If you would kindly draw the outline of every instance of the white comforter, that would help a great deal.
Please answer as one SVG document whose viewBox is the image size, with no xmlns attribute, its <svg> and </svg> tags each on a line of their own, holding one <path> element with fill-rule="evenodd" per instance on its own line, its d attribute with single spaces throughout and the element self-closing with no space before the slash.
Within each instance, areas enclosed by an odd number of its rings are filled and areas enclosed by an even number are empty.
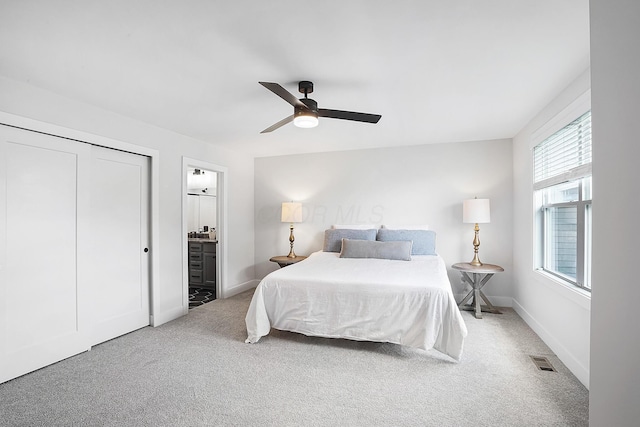
<svg viewBox="0 0 640 427">
<path fill-rule="evenodd" d="M 338 253 L 322 252 L 314 253 L 305 260 L 270 273 L 260 283 L 256 289 L 245 319 L 248 335 L 246 342 L 255 343 L 272 328 L 316 336 L 394 343 L 427 350 L 433 348 L 456 359 L 460 359 L 467 330 L 454 298 L 443 259 L 438 256 L 413 256 L 412 262 L 376 259 L 352 259 L 340 258 Z"/>
</svg>

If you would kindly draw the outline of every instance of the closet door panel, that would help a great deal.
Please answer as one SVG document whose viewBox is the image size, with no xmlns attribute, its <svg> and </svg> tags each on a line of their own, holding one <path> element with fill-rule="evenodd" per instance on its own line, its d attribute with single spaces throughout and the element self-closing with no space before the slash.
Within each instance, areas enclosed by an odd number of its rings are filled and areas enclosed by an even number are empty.
<svg viewBox="0 0 640 427">
<path fill-rule="evenodd" d="M 78 217 L 88 215 L 87 183 L 89 151 L 85 144 L 0 125 L 0 238 L 0 341 L 0 383 L 88 349 L 89 345 L 86 304 L 87 294 L 78 277 L 77 270 L 79 254 L 76 244 L 78 233 L 82 232 L 82 225 L 78 223 Z"/>
<path fill-rule="evenodd" d="M 149 254 L 144 248 L 149 248 L 148 225 L 149 195 L 149 159 L 143 156 L 94 146 L 92 150 L 91 219 L 93 225 L 91 235 L 96 256 L 92 258 L 90 286 L 93 294 L 97 295 L 92 308 L 92 343 L 97 344 L 140 328 L 149 325 Z"/>
</svg>

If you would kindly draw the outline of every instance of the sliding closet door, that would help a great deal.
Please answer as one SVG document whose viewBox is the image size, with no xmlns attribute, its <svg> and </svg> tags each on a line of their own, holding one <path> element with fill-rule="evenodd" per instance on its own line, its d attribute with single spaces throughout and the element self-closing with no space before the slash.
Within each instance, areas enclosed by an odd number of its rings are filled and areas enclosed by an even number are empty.
<svg viewBox="0 0 640 427">
<path fill-rule="evenodd" d="M 0 383 L 90 349 L 93 345 L 149 325 L 149 159 L 143 156 L 97 147 L 84 143 L 0 125 Z"/>
<path fill-rule="evenodd" d="M 90 286 L 94 297 L 92 308 L 92 344 L 97 344 L 140 328 L 149 325 L 149 228 L 148 224 L 149 208 L 149 159 L 143 156 L 99 147 L 92 147 L 91 212 L 93 251 Z"/>
<path fill-rule="evenodd" d="M 89 349 L 90 345 L 88 322 L 88 296 L 77 268 L 85 255 L 77 246 L 79 234 L 88 233 L 86 221 L 79 220 L 89 216 L 89 185 L 90 145 L 0 125 L 0 383 Z"/>
</svg>

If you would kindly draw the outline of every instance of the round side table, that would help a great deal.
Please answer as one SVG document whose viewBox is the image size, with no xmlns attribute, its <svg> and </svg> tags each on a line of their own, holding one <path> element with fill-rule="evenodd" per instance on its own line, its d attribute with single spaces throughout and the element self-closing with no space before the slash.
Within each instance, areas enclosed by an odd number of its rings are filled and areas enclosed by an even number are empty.
<svg viewBox="0 0 640 427">
<path fill-rule="evenodd" d="M 271 258 L 270 259 L 271 262 L 276 262 L 281 268 L 301 261 L 307 258 L 306 256 L 296 256 L 295 258 L 291 258 L 287 256 L 275 256 Z"/>
<path fill-rule="evenodd" d="M 462 275 L 462 281 L 470 285 L 472 289 L 459 303 L 459 309 L 470 311 L 474 311 L 476 319 L 482 319 L 482 311 L 497 314 L 502 314 L 499 310 L 492 305 L 481 289 L 490 279 L 496 273 L 504 271 L 501 266 L 490 264 L 484 264 L 477 266 L 467 263 L 456 263 L 451 267 L 460 271 Z M 481 304 L 480 299 L 485 301 L 486 305 Z M 471 304 L 466 304 L 470 299 L 472 299 Z"/>
</svg>

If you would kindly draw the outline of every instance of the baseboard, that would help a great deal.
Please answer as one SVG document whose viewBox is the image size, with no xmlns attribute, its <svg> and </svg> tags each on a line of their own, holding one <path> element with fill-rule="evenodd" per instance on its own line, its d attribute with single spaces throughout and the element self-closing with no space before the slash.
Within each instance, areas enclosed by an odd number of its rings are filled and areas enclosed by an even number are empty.
<svg viewBox="0 0 640 427">
<path fill-rule="evenodd" d="M 513 309 L 559 358 L 562 362 L 578 379 L 588 390 L 589 388 L 589 369 L 585 367 L 547 330 L 534 318 L 513 298 Z"/>
<path fill-rule="evenodd" d="M 237 285 L 225 290 L 224 289 L 223 298 L 228 298 L 243 292 L 254 288 L 258 285 L 260 281 L 255 279 Z"/>
</svg>

